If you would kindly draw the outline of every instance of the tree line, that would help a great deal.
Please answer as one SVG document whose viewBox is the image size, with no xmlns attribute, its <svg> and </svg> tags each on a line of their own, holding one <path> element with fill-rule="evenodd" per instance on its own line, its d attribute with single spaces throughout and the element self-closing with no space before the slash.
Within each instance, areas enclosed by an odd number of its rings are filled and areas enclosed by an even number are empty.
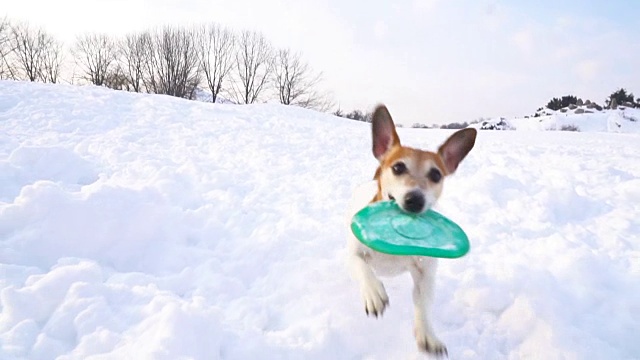
<svg viewBox="0 0 640 360">
<path fill-rule="evenodd" d="M 237 32 L 214 23 L 187 27 L 168 25 L 119 37 L 96 33 L 79 35 L 69 48 L 42 29 L 23 22 L 16 23 L 6 19 L 0 19 L 0 79 L 8 79 L 57 83 L 63 80 L 74 84 L 78 81 L 119 90 L 169 95 L 189 99 L 197 99 L 199 89 L 206 89 L 210 95 L 209 101 L 215 102 L 224 99 L 241 104 L 247 104 L 276 99 L 282 104 L 299 106 L 327 112 L 333 105 L 329 95 L 318 88 L 323 74 L 315 71 L 303 59 L 300 53 L 287 49 L 277 49 L 261 33 L 247 30 Z M 70 79 L 61 79 L 62 70 L 64 65 L 71 65 L 73 72 Z"/>
<path fill-rule="evenodd" d="M 625 106 L 635 108 L 640 106 L 640 97 L 635 98 L 633 93 L 628 91 L 624 88 L 619 88 L 608 96 L 605 100 L 604 109 L 615 109 L 619 106 Z M 566 95 L 559 98 L 553 98 L 547 103 L 546 108 L 553 110 L 559 110 L 572 105 L 581 106 L 588 103 L 593 104 L 602 111 L 602 107 L 595 103 L 589 100 L 583 101 L 575 96 L 573 95 Z M 537 110 L 543 109 L 541 108 Z"/>
</svg>

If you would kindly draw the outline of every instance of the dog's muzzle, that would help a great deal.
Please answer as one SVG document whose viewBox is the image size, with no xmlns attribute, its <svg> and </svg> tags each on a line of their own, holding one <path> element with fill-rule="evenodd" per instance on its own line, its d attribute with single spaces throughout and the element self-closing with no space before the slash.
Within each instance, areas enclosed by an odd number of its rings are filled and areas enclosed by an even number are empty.
<svg viewBox="0 0 640 360">
<path fill-rule="evenodd" d="M 403 207 L 406 211 L 413 213 L 419 213 L 423 211 L 426 201 L 424 195 L 419 191 L 415 190 L 406 194 L 404 198 Z"/>
</svg>

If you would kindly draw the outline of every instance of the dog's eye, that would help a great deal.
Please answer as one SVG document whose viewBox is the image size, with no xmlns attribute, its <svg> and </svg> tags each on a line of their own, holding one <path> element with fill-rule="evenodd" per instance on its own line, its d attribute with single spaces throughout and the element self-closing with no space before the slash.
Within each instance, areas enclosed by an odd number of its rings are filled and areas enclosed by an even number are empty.
<svg viewBox="0 0 640 360">
<path fill-rule="evenodd" d="M 431 168 L 428 173 L 427 175 L 428 179 L 435 183 L 437 183 L 441 180 L 442 176 L 442 173 L 436 168 Z"/>
<path fill-rule="evenodd" d="M 396 175 L 400 175 L 406 172 L 407 170 L 407 169 L 406 165 L 402 162 L 397 162 L 392 166 L 392 170 L 395 176 Z"/>
</svg>

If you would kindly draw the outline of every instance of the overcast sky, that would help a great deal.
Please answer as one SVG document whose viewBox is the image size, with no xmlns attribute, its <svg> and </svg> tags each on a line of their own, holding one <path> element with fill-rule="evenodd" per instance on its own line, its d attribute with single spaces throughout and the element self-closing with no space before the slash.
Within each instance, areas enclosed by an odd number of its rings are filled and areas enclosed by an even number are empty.
<svg viewBox="0 0 640 360">
<path fill-rule="evenodd" d="M 259 30 L 277 46 L 300 51 L 312 67 L 324 73 L 324 87 L 332 92 L 336 102 L 343 110 L 368 109 L 380 102 L 387 104 L 396 122 L 407 124 L 417 122 L 429 124 L 472 120 L 480 117 L 528 115 L 553 97 L 569 94 L 603 103 L 605 97 L 621 86 L 640 95 L 640 1 L 544 0 L 537 1 L 451 0 L 396 0 L 392 1 L 304 0 L 55 0 L 6 0 L 0 9 L 12 20 L 24 20 L 41 26 L 70 45 L 77 34 L 85 32 L 105 32 L 121 34 L 163 24 L 188 24 L 214 21 L 234 28 Z"/>
</svg>

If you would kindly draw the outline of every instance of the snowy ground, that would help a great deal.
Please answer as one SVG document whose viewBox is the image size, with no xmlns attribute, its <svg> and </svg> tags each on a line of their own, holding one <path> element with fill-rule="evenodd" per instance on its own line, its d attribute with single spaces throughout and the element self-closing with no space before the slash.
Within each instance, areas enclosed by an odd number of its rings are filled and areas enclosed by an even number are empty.
<svg viewBox="0 0 640 360">
<path fill-rule="evenodd" d="M 382 319 L 366 318 L 357 288 L 347 274 L 344 259 L 345 232 L 343 216 L 352 187 L 371 178 L 376 163 L 370 152 L 370 129 L 364 124 L 300 109 L 271 105 L 240 106 L 203 104 L 162 96 L 140 95 L 97 88 L 0 82 L 0 359 L 419 359 L 412 336 L 411 282 L 408 276 L 385 280 L 392 306 Z M 454 178 L 447 180 L 438 210 L 460 223 L 472 240 L 472 251 L 462 259 L 440 261 L 433 322 L 441 339 L 447 343 L 451 359 L 640 359 L 640 134 L 484 131 Z M 451 132 L 443 130 L 399 129 L 401 139 L 409 145 L 434 148 Z"/>
<path fill-rule="evenodd" d="M 546 110 L 544 112 L 550 114 L 537 117 L 518 118 L 512 119 L 496 118 L 470 125 L 477 128 L 495 128 L 499 130 L 551 131 L 562 130 L 566 127 L 570 127 L 579 132 L 597 132 L 630 133 L 640 134 L 640 109 L 635 108 L 621 107 L 612 111 L 610 109 L 599 111 L 581 106 L 577 108 L 588 113 L 575 114 L 574 110 L 562 109 L 566 112 Z"/>
</svg>

